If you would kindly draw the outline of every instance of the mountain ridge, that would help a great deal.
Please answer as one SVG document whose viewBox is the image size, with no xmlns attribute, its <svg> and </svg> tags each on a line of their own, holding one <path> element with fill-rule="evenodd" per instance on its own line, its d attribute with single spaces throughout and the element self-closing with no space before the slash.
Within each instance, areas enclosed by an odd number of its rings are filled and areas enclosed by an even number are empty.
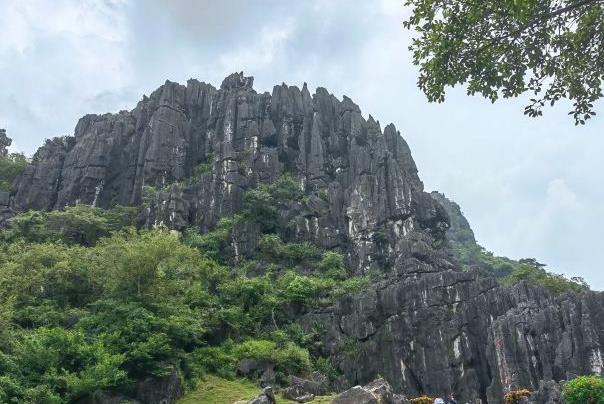
<svg viewBox="0 0 604 404">
<path fill-rule="evenodd" d="M 604 342 L 604 294 L 583 290 L 559 295 L 525 280 L 508 287 L 478 268 L 464 271 L 450 244 L 455 241 L 477 246 L 470 227 L 456 204 L 448 202 L 443 195 L 425 192 L 409 147 L 392 124 L 382 129 L 370 114 L 366 121 L 355 103 L 346 96 L 341 101 L 320 87 L 312 96 L 306 87 L 275 85 L 272 94 L 253 91 L 253 78 L 237 73 L 226 77 L 219 89 L 192 79 L 184 86 L 169 81 L 137 104 L 133 110 L 116 114 L 86 115 L 77 124 L 74 136 L 47 140 L 13 184 L 13 191 L 2 195 L 4 224 L 10 225 L 12 215 L 29 210 L 52 211 L 79 204 L 108 209 L 121 204 L 138 208 L 136 223 L 141 228 L 165 227 L 182 232 L 191 227 L 203 235 L 221 230 L 225 219 L 231 219 L 217 256 L 232 267 L 256 257 L 267 244 L 289 243 L 342 253 L 349 277 L 371 277 L 371 283 L 359 291 L 344 294 L 325 307 L 285 307 L 284 311 L 319 342 L 318 354 L 331 359 L 338 375 L 331 386 L 338 391 L 382 376 L 398 391 L 410 396 L 456 394 L 463 402 L 479 398 L 491 403 L 502 403 L 504 393 L 520 388 L 539 390 L 544 383 L 559 382 L 580 374 L 603 374 L 601 347 Z M 246 276 L 265 275 L 265 268 L 254 268 Z M 224 341 L 223 330 L 216 330 L 215 341 Z M 301 268 L 312 273 L 317 268 Z"/>
</svg>

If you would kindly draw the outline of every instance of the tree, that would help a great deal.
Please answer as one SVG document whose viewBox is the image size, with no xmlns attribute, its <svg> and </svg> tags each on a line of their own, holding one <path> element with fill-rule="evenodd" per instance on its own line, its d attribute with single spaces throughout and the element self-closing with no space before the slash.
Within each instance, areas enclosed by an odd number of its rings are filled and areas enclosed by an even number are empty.
<svg viewBox="0 0 604 404">
<path fill-rule="evenodd" d="M 414 30 L 417 35 L 410 46 L 415 64 L 420 66 L 418 85 L 430 102 L 444 102 L 445 88 L 466 83 L 468 95 L 480 94 L 493 102 L 500 98 L 516 97 L 527 92 L 534 95 L 524 113 L 532 117 L 541 116 L 543 107 L 547 104 L 552 106 L 562 99 L 572 100 L 571 114 L 577 124 L 583 124 L 595 114 L 593 103 L 602 96 L 602 80 L 604 76 L 604 0 L 405 0 L 405 4 L 412 7 L 411 16 L 403 23 L 406 28 Z"/>
<path fill-rule="evenodd" d="M 568 404 L 604 404 L 604 379 L 596 376 L 580 376 L 566 383 L 563 388 L 563 394 L 564 402 Z"/>
<path fill-rule="evenodd" d="M 12 184 L 17 177 L 26 167 L 28 163 L 26 158 L 23 154 L 17 153 L 12 153 L 5 156 L 0 155 L 0 191 L 8 192 L 12 191 Z"/>
</svg>

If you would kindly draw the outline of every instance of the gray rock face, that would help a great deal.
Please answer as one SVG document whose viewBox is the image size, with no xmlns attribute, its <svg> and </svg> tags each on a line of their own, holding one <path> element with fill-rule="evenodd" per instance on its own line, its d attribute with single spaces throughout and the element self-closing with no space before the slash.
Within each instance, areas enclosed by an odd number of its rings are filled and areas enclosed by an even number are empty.
<svg viewBox="0 0 604 404">
<path fill-rule="evenodd" d="M 137 383 L 135 391 L 135 398 L 126 396 L 120 393 L 104 391 L 98 391 L 77 400 L 76 404 L 122 404 L 126 403 L 133 404 L 171 404 L 176 402 L 183 394 L 183 388 L 179 374 L 174 369 L 170 374 L 163 377 L 148 378 Z"/>
<path fill-rule="evenodd" d="M 257 94 L 252 87 L 253 79 L 238 72 L 226 78 L 219 89 L 190 79 L 186 86 L 167 82 L 129 112 L 85 116 L 77 123 L 74 136 L 49 140 L 35 155 L 32 163 L 18 179 L 13 205 L 15 211 L 56 209 L 79 203 L 108 207 L 113 204 L 145 206 L 142 220 L 149 226 L 161 224 L 178 230 L 192 223 L 205 230 L 212 228 L 220 217 L 241 209 L 243 192 L 261 181 L 270 181 L 286 173 L 293 175 L 308 196 L 307 201 L 299 203 L 291 216 L 292 228 L 288 238 L 311 241 L 325 247 L 344 246 L 349 252 L 349 261 L 357 271 L 364 271 L 380 257 L 379 265 L 392 267 L 402 251 L 409 251 L 418 256 L 447 230 L 445 210 L 424 191 L 408 146 L 392 124 L 383 130 L 373 118 L 364 119 L 359 108 L 346 96 L 341 102 L 321 87 L 312 96 L 306 87 L 276 85 L 271 93 Z M 407 270 L 416 270 L 416 263 L 405 261 Z M 415 234 L 412 242 L 406 236 Z"/>
<path fill-rule="evenodd" d="M 333 404 L 402 404 L 408 401 L 402 396 L 393 394 L 391 385 L 385 380 L 380 378 L 373 381 L 364 386 L 355 386 L 347 390 L 340 394 L 333 400 Z"/>
<path fill-rule="evenodd" d="M 579 296 L 569 295 L 553 298 L 540 289 L 521 284 L 511 288 L 499 287 L 493 280 L 468 272 L 443 271 L 414 277 L 397 277 L 381 280 L 360 296 L 345 296 L 332 308 L 308 315 L 307 324 L 319 323 L 326 327 L 323 342 L 326 354 L 334 360 L 350 385 L 367 383 L 379 374 L 391 383 L 395 391 L 401 391 L 411 398 L 427 393 L 437 397 L 453 393 L 463 402 L 478 398 L 493 403 L 501 403 L 505 393 L 511 389 L 527 388 L 532 391 L 538 389 L 542 380 L 563 380 L 578 374 L 603 374 L 601 347 L 604 342 L 604 297 L 602 293 L 588 292 Z"/>
<path fill-rule="evenodd" d="M 8 225 L 9 222 L 13 215 L 12 209 L 10 207 L 10 192 L 0 191 L 0 229 Z"/>
<path fill-rule="evenodd" d="M 310 379 L 306 379 L 293 376 L 290 379 L 289 386 L 283 390 L 283 395 L 285 398 L 293 401 L 304 402 L 303 399 L 310 396 L 317 396 L 326 395 L 329 391 L 328 381 L 326 377 L 316 372 L 314 372 Z"/>
<path fill-rule="evenodd" d="M 521 404 L 561 404 L 564 402 L 561 396 L 561 389 L 559 384 L 552 380 L 547 381 L 540 381 L 538 390 L 534 391 L 529 398 L 525 399 Z"/>
<path fill-rule="evenodd" d="M 250 359 L 245 359 L 240 361 L 238 369 L 239 374 L 246 377 L 253 379 L 260 379 L 260 381 L 263 385 L 267 385 L 274 384 L 275 380 L 275 370 L 274 372 L 275 365 L 274 363 L 262 360 Z"/>
<path fill-rule="evenodd" d="M 12 199 L 13 208 L 17 211 L 30 210 L 49 210 L 57 206 L 58 193 L 62 186 L 64 166 L 64 162 L 70 151 L 74 148 L 75 140 L 72 138 L 56 138 L 49 140 L 34 154 L 32 162 L 17 179 L 14 184 L 15 192 Z"/>
<path fill-rule="evenodd" d="M 447 239 L 463 244 L 468 244 L 472 245 L 476 244 L 476 239 L 468 221 L 463 214 L 461 208 L 457 203 L 446 198 L 444 194 L 434 191 L 430 195 L 444 208 L 449 218 L 449 222 L 450 226 L 446 233 Z"/>
<path fill-rule="evenodd" d="M 183 387 L 181 382 L 180 376 L 175 369 L 169 375 L 162 377 L 149 378 L 138 383 L 136 397 L 141 403 L 154 404 L 170 404 L 176 402 L 176 400 L 182 396 L 183 392 Z"/>
<path fill-rule="evenodd" d="M 8 138 L 6 134 L 6 130 L 4 129 L 0 129 L 0 158 L 4 158 L 7 157 L 8 153 L 8 148 L 12 143 L 12 139 Z"/>
<path fill-rule="evenodd" d="M 276 402 L 275 398 L 274 393 L 271 387 L 265 387 L 260 395 L 254 398 L 247 403 L 250 404 L 275 404 Z"/>
</svg>

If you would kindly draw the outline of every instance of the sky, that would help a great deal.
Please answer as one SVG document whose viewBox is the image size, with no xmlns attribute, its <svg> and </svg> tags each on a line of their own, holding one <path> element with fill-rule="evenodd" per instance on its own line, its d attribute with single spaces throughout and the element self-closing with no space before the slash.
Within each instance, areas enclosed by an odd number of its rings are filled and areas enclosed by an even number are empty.
<svg viewBox="0 0 604 404">
<path fill-rule="evenodd" d="M 270 91 L 275 84 L 324 86 L 338 97 L 349 96 L 360 106 L 366 118 L 370 112 L 383 126 L 392 121 L 409 144 L 427 191 L 438 190 L 461 205 L 481 245 L 497 254 L 513 258 L 534 257 L 555 272 L 584 277 L 595 289 L 604 290 L 604 273 L 601 269 L 602 230 L 604 226 L 604 117 L 598 116 L 584 127 L 576 127 L 567 113 L 570 107 L 562 105 L 545 111 L 545 117 L 534 119 L 522 115 L 528 96 L 493 104 L 481 98 L 467 96 L 461 87 L 449 91 L 444 104 L 430 104 L 416 86 L 417 72 L 407 48 L 412 35 L 401 24 L 408 12 L 401 0 L 196 0 L 0 0 L 0 124 L 14 140 L 13 150 L 31 155 L 45 138 L 72 134 L 78 118 L 85 114 L 113 112 L 134 107 L 143 94 L 149 94 L 167 79 L 182 83 L 191 77 L 219 86 L 225 75 L 241 71 L 254 77 L 257 92 Z"/>
</svg>

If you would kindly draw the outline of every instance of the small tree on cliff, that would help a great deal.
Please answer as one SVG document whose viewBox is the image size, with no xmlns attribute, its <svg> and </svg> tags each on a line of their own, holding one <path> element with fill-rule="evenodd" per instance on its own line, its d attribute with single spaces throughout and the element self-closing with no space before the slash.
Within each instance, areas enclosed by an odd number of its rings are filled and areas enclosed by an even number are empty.
<svg viewBox="0 0 604 404">
<path fill-rule="evenodd" d="M 564 384 L 563 397 L 566 404 L 604 404 L 604 379 L 594 376 L 580 376 Z"/>
<path fill-rule="evenodd" d="M 486 0 L 478 1 L 456 0 L 405 0 L 405 4 L 412 7 L 411 16 L 403 23 L 418 34 L 410 46 L 415 64 L 420 66 L 418 85 L 431 102 L 442 102 L 445 98 L 445 88 L 466 83 L 468 94 L 480 94 L 493 102 L 500 98 L 516 97 L 528 91 L 534 95 L 525 109 L 525 114 L 534 117 L 542 115 L 542 108 L 547 104 L 552 106 L 562 99 L 570 99 L 573 104 L 571 112 L 576 124 L 582 124 L 595 114 L 593 103 L 602 96 L 602 81 L 604 77 L 604 0 Z"/>
</svg>

